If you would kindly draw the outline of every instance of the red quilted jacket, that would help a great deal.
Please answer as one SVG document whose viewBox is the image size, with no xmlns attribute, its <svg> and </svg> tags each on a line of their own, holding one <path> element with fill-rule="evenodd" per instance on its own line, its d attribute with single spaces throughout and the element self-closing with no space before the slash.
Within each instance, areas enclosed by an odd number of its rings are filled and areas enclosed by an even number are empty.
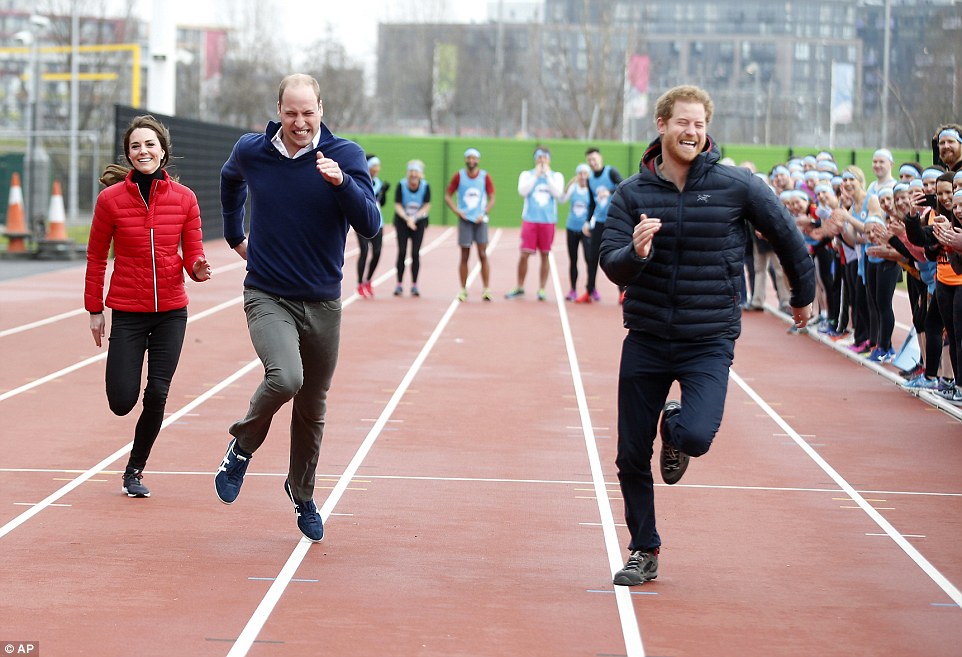
<svg viewBox="0 0 962 657">
<path fill-rule="evenodd" d="M 84 299 L 87 312 L 101 312 L 105 305 L 116 310 L 135 312 L 160 312 L 185 307 L 188 302 L 184 281 L 183 270 L 193 279 L 193 264 L 204 256 L 200 212 L 195 194 L 187 187 L 171 180 L 165 171 L 163 180 L 153 180 L 148 209 L 136 183 L 132 181 L 132 170 L 124 181 L 110 186 L 101 192 L 97 200 L 88 244 Z M 105 304 L 103 294 L 106 265 L 111 241 L 114 247 L 114 267 Z"/>
</svg>

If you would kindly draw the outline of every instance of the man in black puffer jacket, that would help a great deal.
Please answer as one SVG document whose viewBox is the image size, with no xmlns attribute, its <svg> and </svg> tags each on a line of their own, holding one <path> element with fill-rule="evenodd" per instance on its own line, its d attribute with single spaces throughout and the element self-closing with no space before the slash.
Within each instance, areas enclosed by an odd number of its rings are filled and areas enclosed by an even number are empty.
<svg viewBox="0 0 962 657">
<path fill-rule="evenodd" d="M 796 225 L 768 185 L 745 169 L 719 164 L 720 152 L 706 132 L 714 108 L 708 93 L 696 86 L 678 86 L 664 93 L 656 104 L 656 124 L 659 134 L 644 153 L 639 173 L 622 182 L 612 198 L 601 248 L 601 266 L 611 281 L 626 288 L 622 315 L 628 332 L 623 345 L 618 390 L 618 452 L 616 461 L 630 535 L 628 563 L 613 577 L 616 585 L 637 585 L 657 577 L 660 541 L 655 522 L 651 461 L 655 436 L 659 428 L 662 435 L 661 474 L 667 484 L 678 482 L 692 457 L 706 453 L 721 423 L 735 341 L 742 325 L 739 297 L 746 237 L 745 222 L 765 236 L 778 256 L 793 291 L 790 302 L 796 327 L 806 326 L 815 292 L 814 265 Z M 680 382 L 681 401 L 666 401 L 673 382 Z"/>
</svg>

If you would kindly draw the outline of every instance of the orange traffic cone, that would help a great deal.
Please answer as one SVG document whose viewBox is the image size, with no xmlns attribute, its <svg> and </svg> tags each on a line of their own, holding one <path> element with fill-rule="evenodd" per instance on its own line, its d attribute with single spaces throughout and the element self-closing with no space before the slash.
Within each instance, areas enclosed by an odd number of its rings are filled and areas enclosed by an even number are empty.
<svg viewBox="0 0 962 657">
<path fill-rule="evenodd" d="M 19 174 L 14 172 L 11 179 L 5 235 L 9 241 L 7 252 L 12 253 L 22 253 L 26 251 L 26 240 L 30 235 L 26 226 L 23 207 L 23 197 Z"/>
<path fill-rule="evenodd" d="M 61 185 L 59 181 L 54 181 L 52 187 L 52 195 L 50 201 L 48 213 L 46 241 L 67 241 L 67 236 L 65 222 L 66 217 L 64 203 L 61 189 Z"/>
</svg>

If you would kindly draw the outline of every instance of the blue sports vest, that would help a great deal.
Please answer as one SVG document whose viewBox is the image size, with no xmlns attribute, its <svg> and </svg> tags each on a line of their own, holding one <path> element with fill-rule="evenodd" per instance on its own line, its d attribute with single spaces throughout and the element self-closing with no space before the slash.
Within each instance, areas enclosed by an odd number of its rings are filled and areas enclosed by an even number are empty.
<svg viewBox="0 0 962 657">
<path fill-rule="evenodd" d="M 424 204 L 424 200 L 428 184 L 426 180 L 421 180 L 418 189 L 414 191 L 410 190 L 407 180 L 405 179 L 398 182 L 402 197 L 402 205 L 404 208 L 407 216 L 414 216 Z"/>
<path fill-rule="evenodd" d="M 461 169 L 459 173 L 458 202 L 458 207 L 465 215 L 469 221 L 476 221 L 478 217 L 484 214 L 487 200 L 486 191 L 486 178 L 488 173 L 484 170 L 480 170 L 478 176 L 472 179 L 468 175 L 466 169 Z"/>
<path fill-rule="evenodd" d="M 606 165 L 603 169 L 600 176 L 596 176 L 593 171 L 589 178 L 588 183 L 594 198 L 595 204 L 595 209 L 593 217 L 596 223 L 604 223 L 607 217 L 609 200 L 617 186 L 611 177 L 611 167 Z"/>
<path fill-rule="evenodd" d="M 568 230 L 581 231 L 588 218 L 588 210 L 591 192 L 589 188 L 581 188 L 576 185 L 571 194 L 569 210 L 566 227 Z"/>
<path fill-rule="evenodd" d="M 542 175 L 536 179 L 532 190 L 525 199 L 521 218 L 531 223 L 554 224 L 557 220 L 557 201 L 550 191 L 547 175 Z"/>
</svg>

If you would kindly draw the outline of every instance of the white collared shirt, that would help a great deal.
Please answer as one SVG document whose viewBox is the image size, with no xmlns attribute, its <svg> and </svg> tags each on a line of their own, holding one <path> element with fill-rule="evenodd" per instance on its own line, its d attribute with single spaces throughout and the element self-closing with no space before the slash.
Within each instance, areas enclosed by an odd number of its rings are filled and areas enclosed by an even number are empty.
<svg viewBox="0 0 962 657">
<path fill-rule="evenodd" d="M 293 156 L 289 155 L 285 144 L 283 143 L 282 139 L 283 125 L 277 132 L 271 142 L 278 151 L 280 153 L 285 157 L 293 159 L 313 150 L 317 148 L 319 142 L 321 129 L 319 127 L 312 140 L 312 144 L 310 146 L 306 146 L 297 151 Z"/>
</svg>

